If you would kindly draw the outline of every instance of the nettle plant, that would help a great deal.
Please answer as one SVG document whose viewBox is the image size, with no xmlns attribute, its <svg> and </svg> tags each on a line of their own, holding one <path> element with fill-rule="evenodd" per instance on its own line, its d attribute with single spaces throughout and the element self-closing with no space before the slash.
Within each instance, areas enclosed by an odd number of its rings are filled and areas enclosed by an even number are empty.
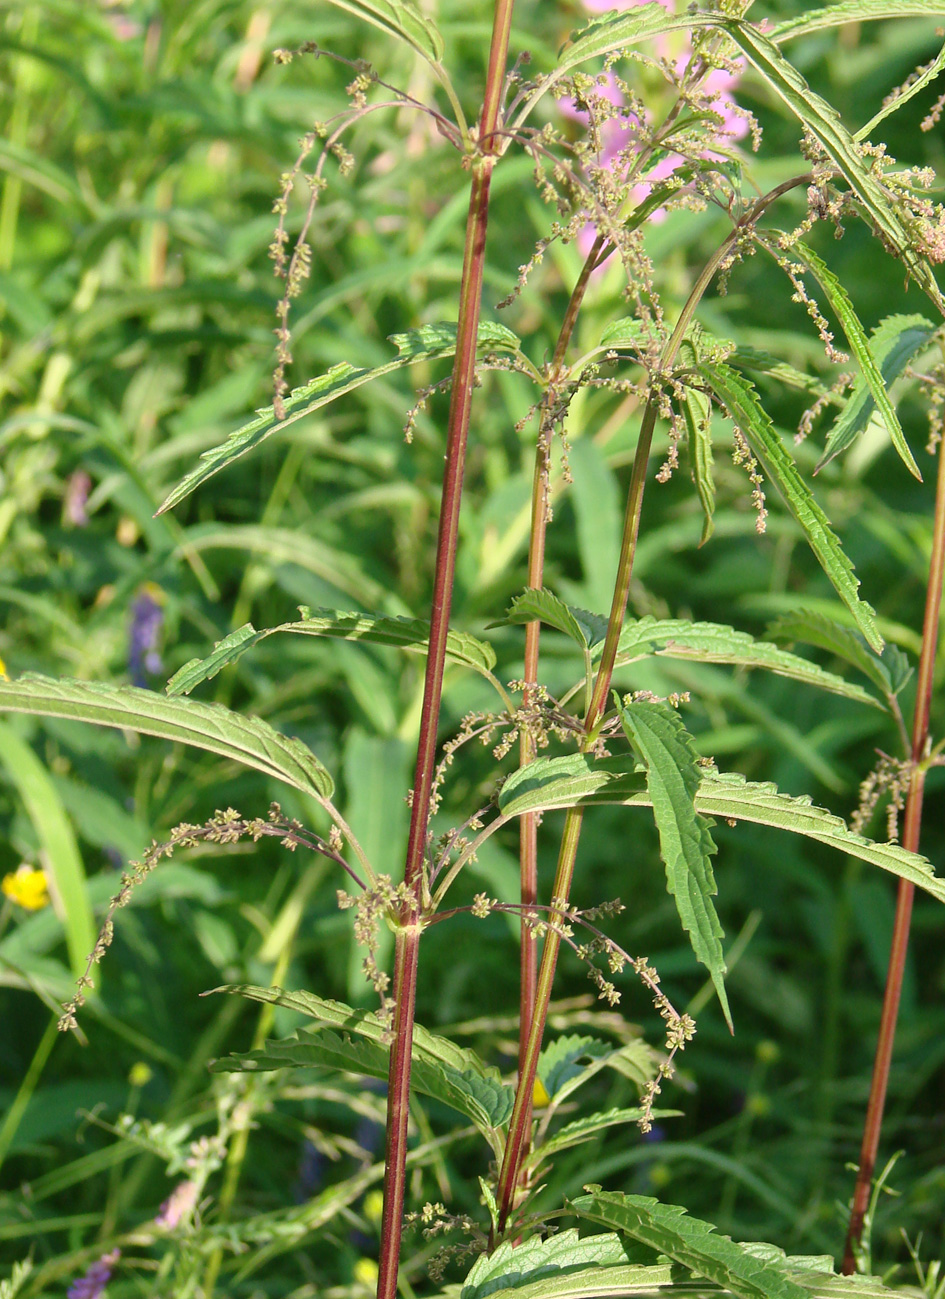
<svg viewBox="0 0 945 1299">
<path fill-rule="evenodd" d="M 556 1156 L 608 1128 L 650 1128 L 695 1022 L 666 999 L 655 967 L 622 945 L 619 899 L 579 908 L 570 901 L 584 822 L 601 803 L 652 811 L 668 890 L 731 1027 L 721 926 L 715 910 L 713 819 L 754 822 L 822 843 L 899 877 L 899 906 L 882 1029 L 843 1271 L 870 1270 L 863 1228 L 868 1212 L 914 885 L 945 901 L 945 885 L 918 850 L 925 772 L 942 758 L 928 731 L 945 549 L 942 300 L 931 266 L 945 259 L 945 212 L 927 196 L 933 176 L 897 164 L 877 141 L 882 122 L 930 84 L 945 64 L 945 52 L 891 94 L 872 120 L 854 132 L 785 57 L 790 40 L 854 20 L 938 14 L 936 4 L 873 0 L 822 7 L 779 25 L 752 22 L 741 0 L 673 12 L 654 3 L 593 17 L 545 71 L 507 57 L 514 0 L 497 0 L 481 115 L 470 123 L 443 61 L 445 45 L 431 18 L 404 0 L 339 0 L 340 5 L 413 48 L 436 92 L 424 101 L 385 82 L 367 62 L 352 62 L 348 110 L 312 129 L 283 179 L 272 257 L 286 288 L 279 307 L 273 404 L 207 454 L 165 501 L 166 511 L 285 426 L 391 372 L 452 358 L 452 373 L 424 389 L 406 419 L 407 437 L 434 392 L 450 392 L 433 600 L 429 621 L 369 612 L 302 609 L 299 620 L 258 631 L 248 623 L 173 676 L 165 693 L 27 675 L 0 685 L 0 709 L 138 730 L 222 755 L 298 790 L 321 808 L 329 828 L 320 834 L 272 807 L 267 816 L 221 811 L 208 824 L 179 826 L 126 874 L 62 1027 L 73 1028 L 120 909 L 149 870 L 178 848 L 275 836 L 290 850 L 309 849 L 336 864 L 379 1007 L 373 1013 L 277 985 L 226 990 L 309 1018 L 311 1027 L 214 1064 L 218 1072 L 257 1075 L 286 1068 L 336 1070 L 388 1082 L 378 1299 L 415 1292 L 399 1272 L 405 1222 L 438 1247 L 432 1276 L 473 1257 L 461 1296 L 591 1296 L 707 1282 L 749 1299 L 838 1292 L 832 1259 L 787 1257 L 773 1245 L 739 1245 L 672 1205 L 591 1185 L 554 1211 L 536 1207 L 536 1192 Z M 470 188 L 458 316 L 393 335 L 396 354 L 374 369 L 343 362 L 290 391 L 291 309 L 313 270 L 311 234 L 331 167 L 351 168 L 346 133 L 371 113 L 410 110 L 424 117 L 456 155 L 456 180 Z M 361 640 L 426 657 L 407 857 L 401 871 L 369 858 L 333 801 L 332 776 L 306 745 L 257 719 L 187 696 L 266 637 L 281 634 Z M 847 612 L 847 622 L 816 612 L 784 617 L 773 640 L 762 642 L 722 624 L 626 615 L 646 483 L 689 471 L 712 535 L 716 417 L 727 421 L 761 533 L 776 489 Z M 823 508 L 762 405 L 752 376 L 761 376 L 810 395 L 802 435 L 825 413 L 830 422 L 821 464 L 843 453 L 869 427 L 882 426 L 910 473 L 921 476 L 888 391 L 900 375 L 917 377 L 926 395 L 939 467 L 927 602 L 911 732 L 899 703 L 911 666 L 884 638 Z M 767 671 L 887 712 L 902 745 L 865 782 L 860 815 L 852 826 L 801 796 L 724 771 L 698 755 L 685 725 L 686 696 L 614 689 L 614 675 L 653 655 Z M 466 451 L 484 373 L 512 370 L 534 385 L 534 404 L 520 415 L 535 444 L 527 588 L 491 626 L 522 629 L 525 662 L 521 680 L 501 681 L 490 641 L 450 627 Z M 611 608 L 576 609 L 545 586 L 543 567 L 552 498 L 567 481 L 568 412 L 583 389 L 611 390 L 638 428 Z M 490 1062 L 414 1021 L 423 934 L 460 913 L 521 926 L 518 1077 L 508 1082 Z M 525 154 L 534 164 L 534 185 L 554 214 L 507 307 L 553 242 L 576 243 L 585 254 L 549 361 L 505 325 L 480 318 L 492 175 L 509 157 Z M 263 1219 L 220 1227 L 199 1208 L 209 1178 L 225 1159 L 238 1168 L 247 1140 L 233 1092 L 216 1136 L 192 1149 L 160 1230 L 190 1233 L 173 1272 L 177 1294 L 211 1294 L 227 1248 L 288 1248 L 371 1182 L 266 1231 Z M 714 336 L 697 321 L 703 297 L 761 254 L 783 270 L 786 297 L 804 305 L 839 378 L 824 383 L 775 356 Z M 438 1138 L 408 1144 L 412 1097 L 432 1097 L 482 1136 L 481 1218 L 452 1214 L 441 1202 L 407 1204 L 408 1169 L 430 1159 Z M 627 1033 L 619 1046 L 592 1035 L 545 1036 L 561 944 L 584 961 L 603 1002 L 617 1007 L 621 976 L 642 981 L 664 1026 L 658 1047 Z M 890 315 L 868 336 L 846 288 L 808 241 L 817 224 L 840 233 L 859 220 L 929 302 L 928 314 Z M 731 227 L 671 312 L 647 253 L 646 226 L 671 211 L 721 210 Z M 760 127 L 730 94 L 748 68 L 797 123 L 806 169 L 761 192 L 752 179 Z M 463 874 L 491 835 L 519 823 L 520 895 L 459 897 Z M 487 741 L 498 764 L 493 791 L 445 829 L 433 821 L 469 742 Z M 611 257 L 623 267 L 627 307 L 586 354 L 574 356 L 576 322 Z M 476 672 L 494 692 L 495 708 L 468 716 L 455 735 L 438 734 L 445 664 Z M 639 1105 L 573 1116 L 577 1090 L 607 1066 L 638 1087 Z M 542 680 L 539 635 L 571 642 L 583 667 L 557 696 Z M 566 812 L 553 884 L 538 888 L 538 822 L 552 809 Z M 862 834 L 881 796 L 904 818 L 901 841 L 876 842 Z M 855 675 L 828 670 L 785 646 L 820 648 Z M 315 44 L 275 55 L 280 62 L 323 55 Z M 644 101 L 638 83 L 658 76 L 665 89 Z M 297 193 L 308 194 L 301 225 L 292 236 Z M 842 354 L 825 312 L 830 311 L 845 335 Z M 219 1197 L 224 1212 L 232 1205 L 232 1178 Z M 98 1262 L 101 1285 L 118 1258 Z"/>
</svg>

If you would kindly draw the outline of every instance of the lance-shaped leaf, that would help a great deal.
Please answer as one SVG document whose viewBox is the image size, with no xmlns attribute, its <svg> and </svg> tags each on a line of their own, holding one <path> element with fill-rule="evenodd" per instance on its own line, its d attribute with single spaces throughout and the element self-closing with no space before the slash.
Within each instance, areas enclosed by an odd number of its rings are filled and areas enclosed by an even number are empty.
<svg viewBox="0 0 945 1299">
<path fill-rule="evenodd" d="M 389 1066 L 389 1046 L 383 1025 L 370 1013 L 301 993 L 286 993 L 279 989 L 232 987 L 218 991 L 237 992 L 255 999 L 300 1010 L 321 1021 L 317 1028 L 303 1029 L 289 1039 L 268 1042 L 259 1050 L 218 1060 L 212 1067 L 217 1072 L 260 1072 L 287 1067 L 330 1068 L 387 1079 Z M 502 1083 L 496 1070 L 488 1068 L 475 1055 L 417 1027 L 412 1050 L 412 1085 L 417 1091 L 437 1099 L 471 1120 L 497 1153 L 501 1147 L 498 1129 L 508 1120 L 514 1100 L 513 1090 Z M 336 1032 L 329 1024 L 345 1030 Z"/>
<path fill-rule="evenodd" d="M 322 1025 L 358 1035 L 380 1045 L 387 1045 L 389 1033 L 386 1025 L 373 1013 L 305 991 L 292 991 L 270 986 L 240 985 L 227 985 L 213 990 L 214 993 L 236 994 L 261 1003 L 282 1006 L 302 1014 Z M 487 1064 L 473 1049 L 460 1047 L 449 1039 L 432 1033 L 417 1023 L 414 1029 L 414 1051 L 418 1057 L 439 1063 L 460 1073 L 473 1073 L 491 1082 L 501 1082 L 499 1070 Z"/>
<path fill-rule="evenodd" d="M 572 754 L 553 759 L 541 758 L 519 768 L 509 776 L 500 789 L 497 800 L 501 815 L 506 819 L 532 811 L 573 806 L 606 790 L 608 796 L 597 801 L 618 802 L 646 790 L 645 778 L 630 754 L 598 762 L 582 754 Z"/>
<path fill-rule="evenodd" d="M 669 892 L 674 897 L 681 922 L 689 935 L 694 954 L 709 972 L 730 1030 L 734 1029 L 724 985 L 725 961 L 720 939 L 725 936 L 711 899 L 717 892 L 710 858 L 716 850 L 710 831 L 710 823 L 694 807 L 701 774 L 692 740 L 678 714 L 670 705 L 635 702 L 619 708 L 621 721 L 627 736 L 646 764 L 647 790 L 652 803 Z"/>
<path fill-rule="evenodd" d="M 860 367 L 860 382 L 870 397 L 870 414 L 874 408 L 878 409 L 897 452 L 912 474 L 921 482 L 922 476 L 906 440 L 897 415 L 887 392 L 887 379 L 880 369 L 880 358 L 874 357 L 864 328 L 856 314 L 848 294 L 839 280 L 814 251 L 799 240 L 792 245 L 792 251 L 811 271 L 824 291 L 831 306 L 840 322 L 853 353 Z M 834 456 L 840 448 L 835 446 L 822 460 L 821 465 Z M 928 327 L 927 338 L 932 333 Z"/>
<path fill-rule="evenodd" d="M 894 843 L 880 843 L 851 831 L 840 817 L 813 804 L 809 796 L 793 796 L 782 792 L 771 782 L 749 782 L 739 774 L 705 770 L 694 800 L 697 811 L 720 820 L 753 822 L 807 837 L 874 865 L 921 888 L 940 901 L 945 901 L 945 880 L 936 876 L 929 860 Z M 499 801 L 502 822 L 517 814 L 580 806 L 618 803 L 627 806 L 651 806 L 651 798 L 630 758 L 624 756 L 595 763 L 585 758 L 583 770 L 575 769 L 575 754 L 559 759 L 539 760 L 515 772 L 500 792 Z M 545 764 L 539 780 L 529 786 L 523 778 L 541 763 Z M 505 800 L 506 788 L 520 775 L 522 779 Z"/>
<path fill-rule="evenodd" d="M 562 1151 L 584 1143 L 596 1134 L 609 1128 L 638 1123 L 645 1112 L 642 1107 L 615 1108 L 585 1116 L 561 1127 L 549 1138 L 531 1151 L 527 1161 L 529 1166 L 536 1166 Z M 655 1110 L 649 1111 L 649 1117 L 656 1119 L 681 1116 L 682 1110 Z"/>
<path fill-rule="evenodd" d="M 820 6 L 807 12 L 777 24 L 771 32 L 771 38 L 779 44 L 794 38 L 853 22 L 912 17 L 936 18 L 945 14 L 945 6 L 941 0 L 843 0 L 839 3 Z"/>
<path fill-rule="evenodd" d="M 945 303 L 927 260 L 916 252 L 913 238 L 903 222 L 898 209 L 888 196 L 853 137 L 843 124 L 835 109 L 813 90 L 796 68 L 781 55 L 776 45 L 750 23 L 732 20 L 720 24 L 759 74 L 828 154 L 858 200 L 860 206 L 889 247 L 900 257 L 914 278 L 940 310 L 945 308 Z M 703 25 L 704 16 L 699 15 L 697 25 Z"/>
<path fill-rule="evenodd" d="M 443 39 L 434 23 L 413 4 L 403 0 L 328 0 L 333 4 L 352 13 L 382 30 L 403 40 L 430 62 L 436 64 L 441 60 L 444 52 Z"/>
<path fill-rule="evenodd" d="M 601 1234 L 581 1239 L 575 1229 L 569 1229 L 545 1239 L 536 1236 L 519 1244 L 503 1242 L 490 1254 L 483 1254 L 476 1260 L 461 1289 L 458 1299 L 487 1299 L 497 1293 L 517 1292 L 521 1286 L 543 1281 L 553 1287 L 555 1281 L 579 1271 L 584 1275 L 592 1276 L 595 1271 L 628 1265 L 627 1250 L 616 1234 Z M 553 1295 L 556 1291 L 549 1287 L 548 1294 Z"/>
<path fill-rule="evenodd" d="M 857 595 L 859 584 L 850 561 L 844 552 L 826 517 L 799 473 L 795 464 L 761 404 L 756 391 L 748 380 L 723 363 L 701 364 L 698 370 L 747 440 L 768 475 L 776 484 L 786 503 L 803 530 L 818 561 L 869 643 L 878 652 L 882 650 L 883 641 L 876 627 L 874 609 Z"/>
<path fill-rule="evenodd" d="M 853 137 L 858 141 L 867 139 L 876 127 L 889 116 L 896 112 L 940 75 L 945 67 L 945 46 L 936 57 L 925 69 L 887 98 L 882 107 Z"/>
<path fill-rule="evenodd" d="M 714 460 L 711 435 L 711 400 L 707 395 L 695 389 L 686 388 L 681 406 L 687 429 L 690 458 L 691 472 L 705 517 L 700 546 L 706 544 L 714 529 L 714 517 L 716 494 L 714 478 Z"/>
<path fill-rule="evenodd" d="M 225 666 L 234 662 L 261 641 L 277 633 L 289 633 L 364 642 L 400 648 L 408 652 L 425 654 L 428 650 L 429 623 L 419 619 L 323 609 L 312 610 L 301 606 L 302 620 L 258 631 L 249 622 L 216 644 L 212 653 L 203 659 L 193 659 L 183 666 L 168 682 L 166 689 L 168 695 L 188 694 L 200 683 L 213 677 Z M 468 634 L 450 631 L 447 638 L 446 658 L 487 675 L 495 665 L 495 653 L 490 645 Z"/>
<path fill-rule="evenodd" d="M 780 1265 L 759 1257 L 726 1237 L 717 1235 L 712 1224 L 690 1217 L 683 1207 L 661 1204 L 654 1198 L 603 1191 L 599 1186 L 587 1186 L 588 1194 L 572 1200 L 571 1207 L 579 1216 L 630 1236 L 685 1267 L 697 1277 L 703 1277 L 742 1299 L 807 1299 L 807 1292 Z"/>
<path fill-rule="evenodd" d="M 801 609 L 783 615 L 767 628 L 767 633 L 773 640 L 783 643 L 801 642 L 824 650 L 842 659 L 861 672 L 888 698 L 899 693 L 912 675 L 912 669 L 905 654 L 891 642 L 887 643 L 881 656 L 873 653 L 857 633 L 821 612 Z"/>
<path fill-rule="evenodd" d="M 693 24 L 691 16 L 684 14 L 677 16 L 667 12 L 659 3 L 646 3 L 628 12 L 612 12 L 592 21 L 575 34 L 563 48 L 554 71 L 545 79 L 539 90 L 530 97 L 529 102 L 534 102 L 555 83 L 592 59 L 604 58 L 610 54 L 667 32 L 690 29 Z"/>
<path fill-rule="evenodd" d="M 577 607 L 567 605 L 546 588 L 540 589 L 527 589 L 522 595 L 515 597 L 505 617 L 490 626 L 521 625 L 534 621 L 540 621 L 553 627 L 567 636 L 584 650 L 602 643 L 606 635 L 607 618 Z"/>
<path fill-rule="evenodd" d="M 590 1061 L 605 1058 L 614 1051 L 613 1045 L 602 1040 L 587 1036 L 575 1035 L 565 1035 L 546 1045 L 540 1053 L 538 1063 L 538 1077 L 549 1099 L 553 1098 L 566 1084 L 583 1073 Z"/>
<path fill-rule="evenodd" d="M 127 729 L 179 742 L 226 757 L 266 774 L 318 799 L 330 798 L 334 785 L 328 772 L 300 739 L 282 735 L 261 719 L 233 712 L 221 705 L 165 697 L 148 690 L 81 681 L 58 680 L 30 673 L 10 682 L 0 682 L 0 711 L 67 718 L 112 727 Z"/>
<path fill-rule="evenodd" d="M 914 357 L 928 346 L 935 334 L 935 327 L 921 315 L 894 315 L 883 320 L 870 335 L 869 349 L 875 362 L 874 367 L 883 393 L 901 374 Z M 848 447 L 866 428 L 878 405 L 874 388 L 876 375 L 871 379 L 864 370 L 855 382 L 843 408 L 828 434 L 824 453 L 817 467 L 817 471 Z M 889 424 L 883 411 L 888 429 Z"/>
<path fill-rule="evenodd" d="M 745 345 L 738 348 L 727 357 L 728 363 L 740 370 L 746 370 L 764 375 L 775 383 L 808 393 L 819 399 L 830 401 L 838 405 L 842 403 L 842 398 L 830 392 L 819 379 L 800 370 L 767 351 Z"/>
<path fill-rule="evenodd" d="M 881 706 L 874 696 L 858 685 L 822 668 L 817 664 L 725 625 L 668 619 L 664 620 L 648 616 L 638 620 L 628 620 L 621 634 L 616 662 L 617 666 L 625 665 L 651 654 L 678 659 L 725 664 L 749 668 L 760 668 L 877 707 Z M 870 652 L 858 641 L 865 657 Z"/>
<path fill-rule="evenodd" d="M 383 365 L 368 369 L 355 367 L 344 361 L 292 392 L 284 401 L 284 414 L 280 419 L 272 406 L 260 409 L 254 419 L 234 432 L 221 444 L 203 453 L 199 465 L 174 488 L 156 513 L 161 514 L 185 499 L 195 488 L 243 455 L 254 449 L 271 435 L 366 383 L 417 362 L 448 357 L 455 353 L 457 329 L 456 324 L 440 323 L 390 336 L 398 351 L 397 357 Z M 478 344 L 480 351 L 518 351 L 520 341 L 509 329 L 492 322 L 480 322 Z"/>
</svg>

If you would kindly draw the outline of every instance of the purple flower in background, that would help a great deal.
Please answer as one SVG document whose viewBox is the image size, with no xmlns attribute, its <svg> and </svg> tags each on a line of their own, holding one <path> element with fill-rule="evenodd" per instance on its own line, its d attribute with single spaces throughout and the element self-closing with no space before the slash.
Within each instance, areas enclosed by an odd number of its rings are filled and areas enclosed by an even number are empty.
<svg viewBox="0 0 945 1299">
<path fill-rule="evenodd" d="M 92 484 L 91 476 L 84 470 L 78 469 L 69 478 L 66 487 L 63 508 L 63 516 L 65 521 L 75 527 L 82 528 L 88 525 L 88 516 L 86 508 L 88 498 Z"/>
<path fill-rule="evenodd" d="M 714 98 L 714 110 L 721 118 L 716 134 L 722 142 L 745 137 L 749 128 L 745 117 L 738 112 L 730 92 L 739 79 L 736 74 L 723 68 L 714 68 L 702 80 L 702 91 Z M 611 168 L 618 154 L 631 142 L 627 134 L 635 129 L 633 116 L 605 121 L 601 129 L 603 148 L 600 161 L 604 167 Z M 674 172 L 682 160 L 680 155 L 667 154 L 650 167 L 645 178 L 632 187 L 632 198 L 637 205 L 648 196 L 656 182 L 664 180 Z M 621 11 L 638 7 L 647 0 L 582 0 L 585 10 L 594 15 L 616 10 Z M 601 99 L 618 106 L 623 102 L 613 74 L 606 72 L 604 84 L 597 86 L 596 93 Z M 683 74 L 693 54 L 687 41 L 681 51 L 677 42 L 674 64 L 677 75 Z M 586 121 L 588 114 L 569 101 L 562 101 L 562 111 L 573 120 Z M 595 234 L 593 226 L 589 226 L 579 235 L 578 244 L 585 256 L 589 251 Z M 658 52 L 663 59 L 672 59 L 673 51 L 669 38 L 665 35 L 655 39 Z M 673 0 L 658 0 L 666 10 L 673 12 Z M 652 214 L 651 220 L 661 221 L 666 213 L 661 209 Z M 713 157 L 711 149 L 704 156 Z"/>
<path fill-rule="evenodd" d="M 73 1282 L 67 1293 L 67 1299 L 100 1299 L 111 1276 L 115 1264 L 121 1255 L 118 1248 L 103 1256 L 91 1266 L 84 1276 Z"/>
<path fill-rule="evenodd" d="M 132 682 L 135 686 L 146 687 L 148 683 L 146 674 L 155 675 L 162 670 L 162 661 L 158 648 L 164 617 L 162 605 L 164 595 L 154 583 L 147 583 L 141 590 L 132 607 L 132 621 L 130 629 L 128 663 Z"/>
<path fill-rule="evenodd" d="M 161 1206 L 154 1220 L 157 1226 L 170 1230 L 176 1228 L 182 1220 L 189 1219 L 195 1209 L 199 1192 L 199 1185 L 191 1179 L 179 1184 Z"/>
</svg>

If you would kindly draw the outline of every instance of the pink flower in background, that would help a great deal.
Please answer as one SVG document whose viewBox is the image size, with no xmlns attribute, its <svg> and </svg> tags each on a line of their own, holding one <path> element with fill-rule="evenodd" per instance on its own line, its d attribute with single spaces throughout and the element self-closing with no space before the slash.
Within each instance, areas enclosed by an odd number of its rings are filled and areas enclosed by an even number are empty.
<svg viewBox="0 0 945 1299">
<path fill-rule="evenodd" d="M 738 80 L 737 75 L 723 68 L 711 69 L 702 82 L 702 88 L 709 96 L 715 96 L 714 108 L 721 118 L 718 134 L 723 141 L 744 138 L 749 128 L 744 116 L 737 112 L 731 93 Z M 634 130 L 634 117 L 606 121 L 601 128 L 602 145 L 601 165 L 609 166 L 628 143 L 627 132 Z M 682 162 L 681 156 L 669 153 L 659 159 L 647 172 L 647 179 L 633 186 L 632 196 L 637 205 L 647 198 L 655 184 L 668 178 Z M 640 7 L 648 0 L 584 0 L 584 7 L 591 15 Z M 612 73 L 606 73 L 606 80 L 595 91 L 601 99 L 618 106 L 624 101 Z M 687 40 L 685 47 L 675 55 L 676 75 L 682 75 L 688 65 L 692 52 Z M 570 119 L 586 122 L 588 115 L 572 102 L 563 101 L 562 110 Z M 589 225 L 578 238 L 579 246 L 586 255 L 594 241 L 595 230 Z M 668 34 L 655 41 L 661 57 L 668 58 L 672 55 Z M 673 0 L 657 0 L 668 12 L 673 10 Z M 658 221 L 666 216 L 661 208 L 653 214 L 651 219 Z M 709 149 L 704 156 L 715 156 Z"/>
</svg>

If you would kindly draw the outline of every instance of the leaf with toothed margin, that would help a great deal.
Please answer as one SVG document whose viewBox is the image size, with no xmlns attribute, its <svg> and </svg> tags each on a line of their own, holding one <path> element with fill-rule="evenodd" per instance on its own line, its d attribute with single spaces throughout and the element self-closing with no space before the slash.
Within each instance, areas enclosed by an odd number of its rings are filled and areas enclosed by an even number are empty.
<svg viewBox="0 0 945 1299">
<path fill-rule="evenodd" d="M 249 622 L 216 644 L 212 653 L 203 659 L 191 659 L 167 682 L 166 693 L 172 696 L 188 694 L 200 683 L 213 678 L 225 666 L 236 661 L 262 640 L 277 633 L 289 633 L 364 642 L 396 647 L 408 652 L 427 654 L 429 642 L 429 623 L 420 619 L 324 609 L 313 610 L 301 605 L 302 620 L 258 631 Z M 465 633 L 450 631 L 447 638 L 446 655 L 448 660 L 486 674 L 496 665 L 495 653 L 489 644 Z"/>
<path fill-rule="evenodd" d="M 782 643 L 801 642 L 824 650 L 842 659 L 865 675 L 887 698 L 897 695 L 906 685 L 912 674 L 912 669 L 905 654 L 894 644 L 888 641 L 881 656 L 871 651 L 858 633 L 820 612 L 812 610 L 799 609 L 781 616 L 767 628 L 766 634 L 773 640 Z"/>
<path fill-rule="evenodd" d="M 416 362 L 451 357 L 456 351 L 457 324 L 439 322 L 389 337 L 398 350 L 398 355 L 387 363 L 370 369 L 358 368 L 346 362 L 340 363 L 292 392 L 283 402 L 284 412 L 281 418 L 272 406 L 260 409 L 254 419 L 229 435 L 223 443 L 203 453 L 197 466 L 172 491 L 156 512 L 162 514 L 183 500 L 197 487 L 234 461 L 255 448 L 273 434 L 364 384 Z M 520 345 L 519 339 L 503 325 L 486 321 L 480 323 L 477 344 L 479 352 L 501 351 L 516 352 Z"/>
<path fill-rule="evenodd" d="M 489 626 L 522 625 L 534 621 L 540 621 L 563 633 L 585 650 L 602 643 L 606 635 L 608 621 L 606 617 L 566 604 L 547 588 L 537 589 L 529 588 L 522 595 L 515 597 L 506 615 Z"/>
<path fill-rule="evenodd" d="M 415 5 L 402 0 L 328 0 L 333 4 L 357 16 L 388 34 L 393 35 L 406 42 L 431 64 L 438 64 L 444 53 L 443 39 L 436 25 Z"/>
<path fill-rule="evenodd" d="M 911 17 L 935 18 L 945 15 L 945 4 L 940 0 L 840 0 L 839 3 L 823 5 L 777 24 L 770 33 L 772 40 L 780 44 L 788 40 L 849 23 Z"/>
<path fill-rule="evenodd" d="M 807 659 L 725 625 L 673 619 L 657 619 L 649 615 L 637 620 L 627 619 L 620 638 L 615 666 L 624 666 L 651 654 L 682 660 L 726 664 L 746 668 L 759 668 L 876 707 L 882 707 L 881 703 L 865 689 Z M 862 655 L 874 658 L 859 639 Z M 848 631 L 847 636 L 855 637 L 856 633 Z"/>
<path fill-rule="evenodd" d="M 717 849 L 710 832 L 711 822 L 696 810 L 695 799 L 700 783 L 701 773 L 691 739 L 680 716 L 670 705 L 642 702 L 617 706 L 624 731 L 646 765 L 647 789 L 652 802 L 669 892 L 674 898 L 681 923 L 688 934 L 694 954 L 708 971 L 730 1030 L 734 1030 L 724 985 L 725 963 L 721 940 L 724 934 L 711 898 L 718 892 L 710 859 Z"/>
<path fill-rule="evenodd" d="M 0 712 L 12 712 L 72 719 L 157 736 L 221 755 L 264 773 L 317 798 L 331 798 L 333 783 L 327 770 L 300 739 L 280 734 L 263 720 L 229 710 L 221 705 L 180 699 L 168 699 L 158 693 L 134 687 L 50 678 L 30 673 L 11 681 L 0 682 Z"/>
<path fill-rule="evenodd" d="M 883 641 L 876 627 L 874 609 L 858 596 L 859 583 L 855 576 L 852 563 L 845 554 L 824 513 L 800 475 L 795 464 L 759 400 L 756 390 L 748 380 L 723 363 L 703 364 L 698 367 L 699 372 L 742 433 L 767 474 L 776 484 L 790 510 L 801 527 L 815 556 L 840 597 L 847 606 L 870 646 L 879 653 L 883 647 Z"/>
<path fill-rule="evenodd" d="M 816 278 L 841 324 L 851 349 L 860 367 L 859 383 L 861 390 L 865 387 L 870 399 L 870 410 L 878 408 L 895 449 L 911 473 L 921 482 L 922 477 L 887 391 L 887 377 L 880 369 L 880 358 L 874 356 L 864 328 L 842 283 L 814 251 L 798 240 L 792 246 L 791 252 L 809 269 Z M 838 445 L 820 461 L 821 466 L 841 449 Z M 929 325 L 925 336 L 930 339 L 932 331 Z M 856 436 L 851 425 L 850 436 Z"/>
<path fill-rule="evenodd" d="M 894 843 L 879 843 L 849 829 L 843 819 L 813 804 L 809 796 L 791 796 L 768 782 L 750 782 L 737 773 L 703 770 L 694 803 L 697 811 L 722 821 L 747 821 L 804 836 L 876 866 L 925 890 L 939 901 L 945 902 L 945 879 L 936 876 L 929 860 Z M 499 809 L 503 818 L 576 806 L 589 807 L 597 805 L 651 806 L 651 800 L 643 779 L 629 754 L 596 762 L 581 755 L 567 755 L 558 759 L 539 759 L 510 776 L 498 794 Z"/>
<path fill-rule="evenodd" d="M 588 1193 L 571 1201 L 571 1207 L 580 1217 L 632 1237 L 685 1267 L 696 1276 L 715 1283 L 739 1299 L 808 1299 L 807 1291 L 787 1273 L 786 1268 L 765 1257 L 760 1257 L 727 1237 L 719 1235 L 711 1224 L 689 1216 L 685 1208 L 661 1203 L 650 1197 L 603 1191 L 600 1186 L 590 1185 L 585 1188 Z"/>
<path fill-rule="evenodd" d="M 880 383 L 885 391 L 901 374 L 914 357 L 928 346 L 935 334 L 935 327 L 921 315 L 896 315 L 885 318 L 871 333 L 869 346 L 880 374 Z M 877 406 L 872 384 L 864 372 L 857 378 L 841 411 L 828 434 L 824 453 L 816 467 L 818 471 L 849 446 L 868 426 Z"/>
</svg>

